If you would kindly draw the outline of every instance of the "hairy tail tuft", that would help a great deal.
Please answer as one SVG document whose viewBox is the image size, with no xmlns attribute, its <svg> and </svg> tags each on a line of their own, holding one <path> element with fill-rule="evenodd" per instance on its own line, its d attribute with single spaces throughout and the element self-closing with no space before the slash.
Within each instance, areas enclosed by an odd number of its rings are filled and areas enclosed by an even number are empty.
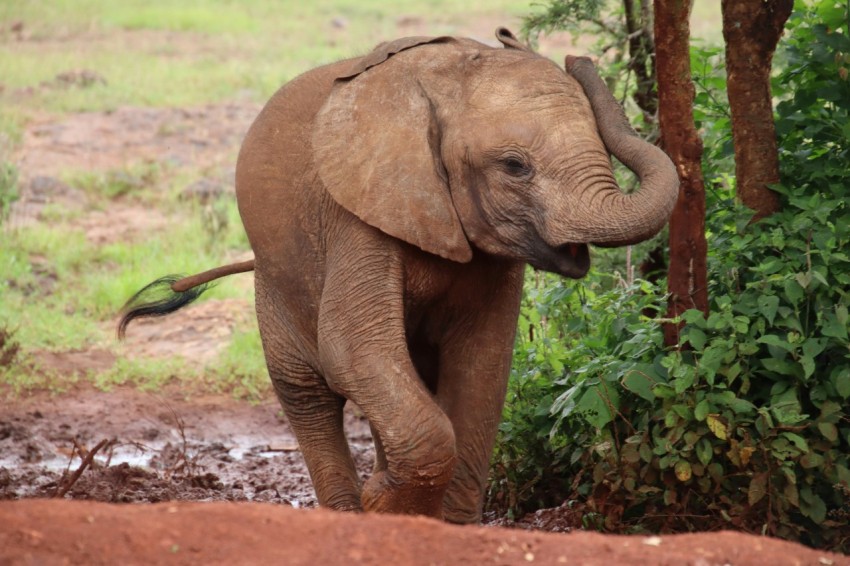
<svg viewBox="0 0 850 566">
<path fill-rule="evenodd" d="M 212 283 L 204 283 L 181 292 L 177 292 L 172 289 L 172 285 L 184 277 L 180 275 L 167 275 L 156 280 L 141 289 L 127 301 L 121 310 L 121 316 L 117 330 L 118 338 L 123 340 L 128 324 L 134 319 L 144 317 L 154 317 L 167 315 L 178 310 L 196 300 L 202 294 L 211 287 Z"/>
</svg>

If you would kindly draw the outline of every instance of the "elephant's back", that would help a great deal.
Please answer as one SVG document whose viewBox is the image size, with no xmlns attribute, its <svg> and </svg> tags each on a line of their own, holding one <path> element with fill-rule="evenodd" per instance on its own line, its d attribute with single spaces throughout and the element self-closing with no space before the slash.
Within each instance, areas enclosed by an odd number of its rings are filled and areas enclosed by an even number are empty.
<svg viewBox="0 0 850 566">
<path fill-rule="evenodd" d="M 264 106 L 247 133 L 242 145 L 236 166 L 236 194 L 243 223 L 258 260 L 270 253 L 281 258 L 281 238 L 292 240 L 294 231 L 317 233 L 318 210 L 321 205 L 321 198 L 317 187 L 310 143 L 314 119 L 326 100 L 335 79 L 352 61 L 342 61 L 303 73 L 279 89 Z"/>
</svg>

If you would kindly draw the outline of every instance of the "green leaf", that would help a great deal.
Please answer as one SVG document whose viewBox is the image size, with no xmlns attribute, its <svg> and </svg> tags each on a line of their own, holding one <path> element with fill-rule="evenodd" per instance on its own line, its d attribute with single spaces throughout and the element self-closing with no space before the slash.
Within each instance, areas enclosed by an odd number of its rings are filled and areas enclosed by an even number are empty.
<svg viewBox="0 0 850 566">
<path fill-rule="evenodd" d="M 816 280 L 824 286 L 829 286 L 829 284 L 825 278 L 820 272 L 816 270 L 811 270 L 811 274 L 815 280 Z"/>
<path fill-rule="evenodd" d="M 757 342 L 766 344 L 778 347 L 784 350 L 789 352 L 793 352 L 795 348 L 794 346 L 788 343 L 788 341 L 776 335 L 768 334 L 758 338 Z"/>
<path fill-rule="evenodd" d="M 793 444 L 801 451 L 805 453 L 810 451 L 809 447 L 805 439 L 801 436 L 795 433 L 789 432 L 782 432 L 780 435 L 787 439 Z"/>
<path fill-rule="evenodd" d="M 831 376 L 831 380 L 838 394 L 845 400 L 850 398 L 850 368 L 846 368 L 844 372 L 834 372 Z"/>
<path fill-rule="evenodd" d="M 713 345 L 705 349 L 700 359 L 700 368 L 703 370 L 710 370 L 713 374 L 717 372 L 724 358 L 729 349 L 723 344 Z"/>
<path fill-rule="evenodd" d="M 612 421 L 619 407 L 619 395 L 616 388 L 605 384 L 600 383 L 587 389 L 577 403 L 575 410 L 590 424 L 596 428 L 600 429 Z"/>
<path fill-rule="evenodd" d="M 850 486 L 850 469 L 842 465 L 838 464 L 835 467 L 838 481 L 846 485 Z"/>
<path fill-rule="evenodd" d="M 551 410 L 551 413 L 562 418 L 567 417 L 574 412 L 577 404 L 576 402 L 583 390 L 580 384 L 576 384 L 565 391 L 554 400 Z"/>
<path fill-rule="evenodd" d="M 687 341 L 689 342 L 694 349 L 699 350 L 703 349 L 707 340 L 705 333 L 697 327 L 689 327 L 686 332 Z"/>
<path fill-rule="evenodd" d="M 674 379 L 672 382 L 674 389 L 677 394 L 681 394 L 688 389 L 694 384 L 696 377 L 696 368 L 689 366 L 681 366 L 688 369 L 683 372 L 681 376 Z"/>
<path fill-rule="evenodd" d="M 800 302 L 804 297 L 804 293 L 803 288 L 795 281 L 790 279 L 785 281 L 784 288 L 785 293 L 788 298 L 792 304 L 796 304 Z"/>
<path fill-rule="evenodd" d="M 848 307 L 844 305 L 837 305 L 835 308 L 836 314 L 836 318 L 839 324 L 843 325 L 846 327 L 848 323 L 848 318 L 850 318 L 850 313 L 848 313 Z"/>
<path fill-rule="evenodd" d="M 824 350 L 826 346 L 826 340 L 817 338 L 808 338 L 804 343 L 802 348 L 804 355 L 813 358 L 817 357 Z"/>
<path fill-rule="evenodd" d="M 800 464 L 803 468 L 808 469 L 814 469 L 821 468 L 824 463 L 824 458 L 820 453 L 810 452 L 803 455 L 800 459 Z"/>
<path fill-rule="evenodd" d="M 749 318 L 739 315 L 734 317 L 733 322 L 733 326 L 737 332 L 743 334 L 747 333 L 749 328 L 750 322 Z"/>
<path fill-rule="evenodd" d="M 651 462 L 653 457 L 651 447 L 645 442 L 640 444 L 639 449 L 639 453 L 642 460 L 647 463 Z"/>
<path fill-rule="evenodd" d="M 634 368 L 628 371 L 622 380 L 623 387 L 635 394 L 648 401 L 653 401 L 657 398 L 653 392 L 653 387 L 660 382 L 663 382 L 656 370 L 654 365 L 650 364 L 637 364 Z"/>
<path fill-rule="evenodd" d="M 748 502 L 751 507 L 756 504 L 767 494 L 767 488 L 768 472 L 763 472 L 753 476 L 750 482 L 748 490 Z"/>
<path fill-rule="evenodd" d="M 806 273 L 797 273 L 794 277 L 796 281 L 802 289 L 806 289 L 812 281 L 812 276 L 810 271 Z"/>
<path fill-rule="evenodd" d="M 799 362 L 803 368 L 804 376 L 806 379 L 813 375 L 815 370 L 815 363 L 814 359 L 809 356 L 803 355 L 799 360 Z"/>
<path fill-rule="evenodd" d="M 773 325 L 774 319 L 778 309 L 779 303 L 779 297 L 771 295 L 760 296 L 757 302 L 759 309 L 770 325 Z"/>
<path fill-rule="evenodd" d="M 681 316 L 685 323 L 689 325 L 704 328 L 706 323 L 705 314 L 701 310 L 695 309 L 687 309 Z"/>
<path fill-rule="evenodd" d="M 740 362 L 737 361 L 729 367 L 721 368 L 720 373 L 726 376 L 730 385 L 740 374 L 742 370 Z"/>
<path fill-rule="evenodd" d="M 731 399 L 726 403 L 729 408 L 737 415 L 752 413 L 756 411 L 755 405 L 749 401 L 745 399 L 739 398 L 735 398 Z"/>
<path fill-rule="evenodd" d="M 803 515 L 810 518 L 815 524 L 820 524 L 825 520 L 827 511 L 825 503 L 818 495 L 813 493 L 809 487 L 804 487 L 799 491 L 800 499 L 800 510 Z"/>
<path fill-rule="evenodd" d="M 704 399 L 697 404 L 694 410 L 694 417 L 699 421 L 704 421 L 709 413 L 711 412 L 711 406 L 707 399 Z"/>
<path fill-rule="evenodd" d="M 842 324 L 838 319 L 837 315 L 832 313 L 828 313 L 824 315 L 821 329 L 823 335 L 842 339 L 846 341 L 848 338 L 848 331 L 846 323 Z"/>
<path fill-rule="evenodd" d="M 702 464 L 707 466 L 711 461 L 713 454 L 713 449 L 710 440 L 706 438 L 702 438 L 696 445 L 696 453 L 699 460 Z"/>
<path fill-rule="evenodd" d="M 691 421 L 694 417 L 693 413 L 688 405 L 683 404 L 674 404 L 671 408 L 671 410 L 678 414 L 682 418 L 687 421 Z"/>
<path fill-rule="evenodd" d="M 764 358 L 760 360 L 766 369 L 775 373 L 783 375 L 795 375 L 794 370 L 795 367 L 793 363 L 787 360 L 783 360 L 772 358 Z"/>
<path fill-rule="evenodd" d="M 827 422 L 818 422 L 818 429 L 825 438 L 831 442 L 835 443 L 838 439 L 838 430 L 835 424 Z"/>
<path fill-rule="evenodd" d="M 835 423 L 839 422 L 843 416 L 843 409 L 842 405 L 834 401 L 825 401 L 820 405 L 821 413 L 818 419 L 819 421 Z"/>
</svg>

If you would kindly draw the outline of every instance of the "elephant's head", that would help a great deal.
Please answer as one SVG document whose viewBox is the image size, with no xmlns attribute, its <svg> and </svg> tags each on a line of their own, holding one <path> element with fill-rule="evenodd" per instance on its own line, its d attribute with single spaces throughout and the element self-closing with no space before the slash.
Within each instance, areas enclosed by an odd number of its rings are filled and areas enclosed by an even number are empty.
<svg viewBox="0 0 850 566">
<path fill-rule="evenodd" d="M 506 29 L 496 33 L 508 49 L 493 49 L 473 41 L 448 38 L 410 38 L 383 45 L 355 63 L 349 73 L 339 79 L 318 118 L 313 144 L 320 176 L 335 200 L 366 222 L 424 250 L 461 263 L 471 259 L 473 247 L 493 255 L 526 261 L 536 267 L 571 277 L 582 277 L 589 268 L 588 244 L 611 246 L 638 242 L 654 235 L 666 222 L 678 195 L 678 179 L 673 165 L 662 151 L 635 136 L 620 108 L 587 60 L 566 58 L 571 74 L 521 46 Z M 617 185 L 610 165 L 609 150 L 641 177 L 641 189 L 634 194 L 624 194 Z"/>
</svg>

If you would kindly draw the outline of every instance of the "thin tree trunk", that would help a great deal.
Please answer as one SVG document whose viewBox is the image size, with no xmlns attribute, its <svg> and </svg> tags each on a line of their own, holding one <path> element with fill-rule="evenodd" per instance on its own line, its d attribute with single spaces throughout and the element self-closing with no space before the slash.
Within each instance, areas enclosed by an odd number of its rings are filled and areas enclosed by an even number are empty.
<svg viewBox="0 0 850 566">
<path fill-rule="evenodd" d="M 657 109 L 657 93 L 655 88 L 656 80 L 653 62 L 654 49 L 652 33 L 651 12 L 649 8 L 649 0 L 623 0 L 629 49 L 629 67 L 635 74 L 637 83 L 633 98 L 643 113 L 644 119 L 647 124 L 655 124 Z"/>
<path fill-rule="evenodd" d="M 726 46 L 727 91 L 731 113 L 736 168 L 737 194 L 743 204 L 755 211 L 754 221 L 774 213 L 780 209 L 779 196 L 766 186 L 779 181 L 779 166 L 771 97 L 770 76 L 772 58 L 784 26 L 793 8 L 793 0 L 722 0 L 723 34 Z"/>
<path fill-rule="evenodd" d="M 671 295 L 668 307 L 668 317 L 676 317 L 687 309 L 696 308 L 708 314 L 705 225 L 705 193 L 701 167 L 702 143 L 696 131 L 693 116 L 694 87 L 691 79 L 689 45 L 689 18 L 692 0 L 655 0 L 655 24 L 656 72 L 658 80 L 659 120 L 661 132 L 661 145 L 676 165 L 680 180 L 680 194 L 670 222 L 670 259 L 668 275 L 668 289 Z M 665 343 L 672 346 L 678 343 L 679 325 L 667 323 L 664 329 Z"/>
</svg>

